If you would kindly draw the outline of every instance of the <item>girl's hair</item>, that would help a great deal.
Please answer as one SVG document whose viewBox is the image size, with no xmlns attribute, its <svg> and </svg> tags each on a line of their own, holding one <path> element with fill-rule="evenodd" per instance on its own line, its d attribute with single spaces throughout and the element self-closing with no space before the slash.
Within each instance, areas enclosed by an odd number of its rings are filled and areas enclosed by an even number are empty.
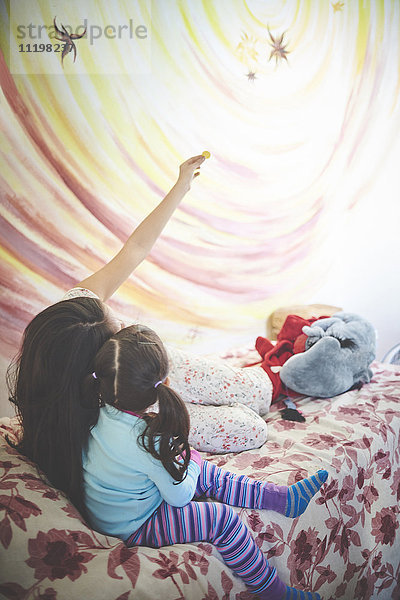
<svg viewBox="0 0 400 600">
<path fill-rule="evenodd" d="M 22 439 L 14 447 L 36 463 L 54 486 L 66 493 L 85 519 L 87 519 L 83 496 L 82 452 L 87 443 L 90 429 L 97 421 L 99 413 L 98 402 L 88 403 L 81 393 L 82 381 L 88 373 L 93 371 L 93 360 L 98 350 L 115 331 L 106 314 L 104 304 L 99 300 L 83 297 L 59 302 L 47 308 L 36 316 L 25 329 L 21 350 L 7 370 L 7 382 L 11 401 L 15 406 L 22 428 Z"/>
<path fill-rule="evenodd" d="M 98 352 L 94 362 L 95 377 L 91 375 L 86 378 L 84 384 L 84 394 L 94 402 L 100 397 L 102 401 L 117 408 L 134 412 L 140 412 L 146 423 L 145 431 L 139 436 L 139 441 L 150 454 L 161 462 L 170 475 L 179 482 L 185 477 L 190 459 L 190 451 L 188 440 L 190 422 L 187 409 L 179 395 L 164 383 L 155 384 L 166 379 L 168 372 L 168 357 L 162 342 L 155 332 L 142 325 L 134 325 L 121 330 L 110 338 Z M 146 413 L 145 410 L 157 402 L 159 413 Z"/>
</svg>

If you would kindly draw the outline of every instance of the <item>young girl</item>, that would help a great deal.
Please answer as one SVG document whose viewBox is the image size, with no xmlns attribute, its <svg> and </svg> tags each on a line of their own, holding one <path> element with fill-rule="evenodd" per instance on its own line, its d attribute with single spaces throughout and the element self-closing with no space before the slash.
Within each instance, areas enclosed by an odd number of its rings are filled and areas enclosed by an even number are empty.
<svg viewBox="0 0 400 600">
<path fill-rule="evenodd" d="M 129 546 L 140 545 L 156 547 L 178 543 L 206 541 L 214 544 L 229 567 L 244 580 L 250 591 L 265 600 L 302 599 L 319 599 L 320 595 L 300 591 L 285 585 L 269 564 L 235 511 L 228 505 L 277 511 L 293 519 L 303 513 L 311 499 L 328 477 L 324 470 L 289 487 L 254 480 L 227 472 L 202 459 L 197 451 L 190 449 L 188 442 L 189 418 L 185 405 L 177 393 L 169 386 L 167 353 L 159 337 L 147 327 L 135 324 L 113 335 L 98 352 L 94 362 L 95 371 L 85 377 L 83 393 L 90 403 L 101 403 L 99 419 L 91 430 L 88 443 L 83 452 L 84 503 L 92 526 L 100 532 L 119 537 Z M 218 500 L 214 502 L 198 501 L 204 497 Z"/>
</svg>

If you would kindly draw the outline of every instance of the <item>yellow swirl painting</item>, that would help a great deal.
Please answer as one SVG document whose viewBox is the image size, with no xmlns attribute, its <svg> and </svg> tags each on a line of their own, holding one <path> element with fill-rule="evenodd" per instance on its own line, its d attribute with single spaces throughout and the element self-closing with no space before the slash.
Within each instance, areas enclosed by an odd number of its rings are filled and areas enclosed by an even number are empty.
<svg viewBox="0 0 400 600">
<path fill-rule="evenodd" d="M 211 340 L 250 339 L 256 333 L 263 335 L 265 319 L 275 307 L 301 300 L 328 277 L 335 245 L 332 237 L 343 216 L 363 201 L 363 193 L 379 171 L 399 131 L 400 52 L 399 47 L 400 3 L 396 0 L 350 0 L 339 2 L 320 0 L 70 0 L 10 1 L 1 12 L 1 233 L 0 246 L 2 361 L 7 361 L 17 350 L 24 327 L 37 312 L 61 298 L 65 291 L 110 260 L 140 221 L 158 204 L 176 180 L 181 162 L 206 149 L 212 154 L 145 261 L 109 302 L 125 322 L 141 321 L 150 325 L 167 341 L 196 348 L 214 350 Z"/>
</svg>

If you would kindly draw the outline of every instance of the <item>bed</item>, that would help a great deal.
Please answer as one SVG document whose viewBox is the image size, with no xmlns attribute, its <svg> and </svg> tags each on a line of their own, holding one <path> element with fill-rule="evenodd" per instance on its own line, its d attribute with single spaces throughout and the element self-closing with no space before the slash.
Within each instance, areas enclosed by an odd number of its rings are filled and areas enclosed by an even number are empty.
<svg viewBox="0 0 400 600">
<path fill-rule="evenodd" d="M 291 483 L 321 468 L 328 469 L 329 479 L 303 515 L 293 520 L 271 511 L 237 509 L 271 564 L 276 566 L 282 579 L 290 585 L 319 592 L 323 600 L 400 600 L 400 366 L 374 362 L 372 366 L 374 376 L 369 384 L 331 399 L 303 399 L 296 402 L 307 420 L 303 423 L 282 420 L 279 410 L 282 406 L 274 404 L 267 416 L 268 440 L 262 448 L 237 454 L 204 455 L 216 464 L 235 472 L 281 484 Z M 12 440 L 17 433 L 16 419 L 2 418 L 0 422 L 0 509 L 0 540 L 1 556 L 0 597 L 10 599 L 70 600 L 76 598 L 87 600 L 183 600 L 252 600 L 242 582 L 226 567 L 213 547 L 207 543 L 179 545 L 159 549 L 143 548 L 127 549 L 120 540 L 95 533 L 84 524 L 80 516 L 63 494 L 41 480 L 32 464 L 7 445 L 3 437 L 8 434 Z M 249 363 L 253 357 L 251 348 L 228 353 L 224 358 L 236 365 Z"/>
</svg>

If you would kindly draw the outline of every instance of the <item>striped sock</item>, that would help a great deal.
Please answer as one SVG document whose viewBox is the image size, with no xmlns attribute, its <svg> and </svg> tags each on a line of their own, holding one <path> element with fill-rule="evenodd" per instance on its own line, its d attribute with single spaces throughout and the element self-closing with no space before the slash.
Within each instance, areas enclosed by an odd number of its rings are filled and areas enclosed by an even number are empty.
<svg viewBox="0 0 400 600">
<path fill-rule="evenodd" d="M 319 593 L 314 593 L 302 591 L 286 586 L 286 595 L 283 600 L 321 600 Z"/>
<path fill-rule="evenodd" d="M 304 479 L 288 487 L 286 505 L 284 515 L 290 517 L 295 518 L 302 514 L 306 509 L 311 499 L 327 479 L 329 473 L 325 470 L 320 470 L 314 475 Z M 315 596 L 304 596 L 304 598 L 312 598 Z M 294 599 L 303 597 L 300 596 L 293 596 Z M 287 596 L 287 598 L 292 598 L 291 596 Z"/>
<path fill-rule="evenodd" d="M 258 600 L 276 600 L 277 598 L 280 600 L 321 600 L 321 596 L 317 593 L 313 593 L 299 590 L 295 588 L 290 587 L 283 584 L 282 589 L 276 589 L 277 595 L 274 589 L 271 595 L 270 587 L 264 590 L 256 592 L 252 591 L 257 599 Z"/>
</svg>

